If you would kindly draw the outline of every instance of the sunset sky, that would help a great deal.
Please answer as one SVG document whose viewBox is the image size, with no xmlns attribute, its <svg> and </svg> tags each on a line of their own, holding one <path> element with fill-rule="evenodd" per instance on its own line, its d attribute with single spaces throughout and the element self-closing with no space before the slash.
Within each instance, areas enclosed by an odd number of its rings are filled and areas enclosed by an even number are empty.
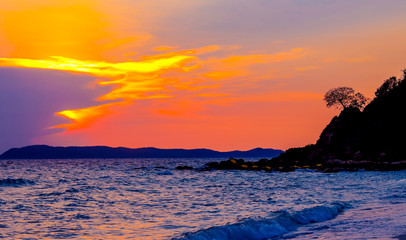
<svg viewBox="0 0 406 240">
<path fill-rule="evenodd" d="M 371 98 L 379 85 L 390 76 L 399 76 L 406 65 L 406 0 L 196 0 L 190 1 L 168 0 L 138 1 L 128 0 L 0 0 L 0 151 L 33 144 L 46 144 L 56 146 L 85 146 L 100 145 L 134 147 L 185 148 L 209 148 L 217 150 L 246 150 L 256 147 L 285 149 L 315 142 L 325 126 L 339 110 L 326 108 L 322 99 L 325 92 L 334 87 L 349 86 Z"/>
</svg>

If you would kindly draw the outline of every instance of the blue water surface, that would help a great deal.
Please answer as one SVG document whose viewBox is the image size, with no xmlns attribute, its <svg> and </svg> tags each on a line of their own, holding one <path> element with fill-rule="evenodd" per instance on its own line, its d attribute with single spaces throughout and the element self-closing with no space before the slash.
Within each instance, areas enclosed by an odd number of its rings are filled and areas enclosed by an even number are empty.
<svg viewBox="0 0 406 240">
<path fill-rule="evenodd" d="M 360 172 L 324 173 L 301 171 L 287 173 L 252 171 L 209 171 L 175 170 L 175 166 L 184 165 L 198 167 L 217 159 L 93 159 L 51 160 L 0 160 L 0 239 L 165 239 L 360 239 L 388 239 L 406 232 L 406 172 Z"/>
</svg>

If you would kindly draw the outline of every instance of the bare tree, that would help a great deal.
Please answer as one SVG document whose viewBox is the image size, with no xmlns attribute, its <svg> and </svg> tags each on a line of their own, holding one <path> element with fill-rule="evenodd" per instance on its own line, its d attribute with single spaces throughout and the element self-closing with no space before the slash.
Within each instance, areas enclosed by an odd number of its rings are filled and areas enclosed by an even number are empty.
<svg viewBox="0 0 406 240">
<path fill-rule="evenodd" d="M 348 87 L 337 87 L 339 88 L 334 88 L 329 90 L 325 95 L 324 99 L 326 102 L 327 107 L 331 107 L 334 106 L 338 108 L 346 109 L 351 108 L 357 108 L 361 110 L 362 110 L 368 100 L 365 96 L 358 92 L 356 94 L 355 92 L 352 88 Z"/>
</svg>

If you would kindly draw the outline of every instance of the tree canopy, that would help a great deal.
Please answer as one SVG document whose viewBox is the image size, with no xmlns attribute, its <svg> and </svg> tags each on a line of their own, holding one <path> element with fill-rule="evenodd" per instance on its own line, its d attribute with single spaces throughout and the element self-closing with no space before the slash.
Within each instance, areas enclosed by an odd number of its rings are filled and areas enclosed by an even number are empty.
<svg viewBox="0 0 406 240">
<path fill-rule="evenodd" d="M 356 93 L 353 88 L 347 87 L 337 87 L 339 88 L 335 88 L 331 89 L 325 94 L 324 99 L 326 102 L 326 106 L 329 107 L 336 106 L 334 107 L 345 109 L 352 108 L 356 108 L 362 110 L 363 108 L 366 104 L 368 100 L 364 95 L 358 92 Z"/>
<path fill-rule="evenodd" d="M 400 83 L 400 80 L 397 80 L 397 78 L 393 76 L 386 80 L 385 81 L 376 91 L 375 93 L 376 97 L 386 96 L 384 95 L 386 95 Z"/>
</svg>

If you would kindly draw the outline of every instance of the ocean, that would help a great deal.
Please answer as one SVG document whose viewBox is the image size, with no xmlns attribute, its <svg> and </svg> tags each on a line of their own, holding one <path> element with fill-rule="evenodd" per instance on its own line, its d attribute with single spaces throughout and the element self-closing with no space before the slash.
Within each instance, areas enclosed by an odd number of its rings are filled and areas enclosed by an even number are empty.
<svg viewBox="0 0 406 240">
<path fill-rule="evenodd" d="M 191 239 L 201 240 L 212 239 L 254 240 L 277 239 L 389 239 L 406 233 L 406 171 L 394 172 L 356 172 L 322 173 L 310 171 L 280 172 L 242 171 L 235 170 L 217 171 L 176 170 L 176 166 L 185 165 L 199 168 L 208 162 L 226 159 L 91 159 L 51 160 L 0 160 L 0 239 L 22 239 L 26 240 L 43 239 Z"/>
</svg>

